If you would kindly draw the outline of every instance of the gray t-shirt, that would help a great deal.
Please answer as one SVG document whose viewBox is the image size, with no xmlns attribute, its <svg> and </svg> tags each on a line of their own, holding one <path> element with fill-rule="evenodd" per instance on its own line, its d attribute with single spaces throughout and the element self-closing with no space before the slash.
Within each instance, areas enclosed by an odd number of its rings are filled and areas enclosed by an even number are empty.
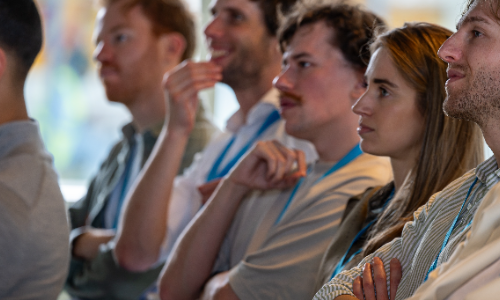
<svg viewBox="0 0 500 300">
<path fill-rule="evenodd" d="M 0 126 L 0 299 L 56 299 L 62 288 L 68 268 L 69 254 L 69 229 L 63 200 L 54 169 L 51 155 L 45 149 L 38 128 L 38 124 L 34 121 L 18 121 L 5 124 Z"/>
</svg>

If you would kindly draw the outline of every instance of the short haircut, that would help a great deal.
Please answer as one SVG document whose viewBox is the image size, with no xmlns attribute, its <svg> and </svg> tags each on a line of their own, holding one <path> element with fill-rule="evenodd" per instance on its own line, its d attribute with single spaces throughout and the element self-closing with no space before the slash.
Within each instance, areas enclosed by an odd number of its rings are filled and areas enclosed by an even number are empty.
<svg viewBox="0 0 500 300">
<path fill-rule="evenodd" d="M 16 60 L 16 69 L 14 75 L 20 81 L 24 82 L 29 71 L 35 59 L 42 47 L 43 39 L 41 19 L 37 7 L 33 0 L 0 0 L 0 47 L 2 48 Z"/>
<path fill-rule="evenodd" d="M 340 2 L 327 4 L 309 3 L 298 3 L 289 14 L 284 17 L 278 35 L 281 51 L 285 52 L 286 48 L 291 42 L 296 32 L 303 26 L 316 23 L 321 21 L 334 30 L 332 33 L 330 41 L 331 45 L 340 49 L 345 59 L 356 69 L 364 71 L 370 59 L 371 54 L 368 45 L 373 38 L 376 30 L 381 31 L 385 28 L 385 24 L 383 20 L 374 14 L 359 7 Z"/>
<path fill-rule="evenodd" d="M 463 15 L 468 12 L 472 5 L 476 3 L 476 2 L 483 1 L 483 2 L 488 1 L 490 6 L 491 11 L 489 12 L 498 20 L 496 21 L 500 21 L 500 15 L 499 17 L 500 7 L 500 0 L 467 0 L 467 3 L 465 9 L 462 14 Z"/>
<path fill-rule="evenodd" d="M 263 14 L 265 25 L 270 36 L 277 36 L 277 31 L 279 27 L 279 17 L 281 14 L 285 14 L 293 7 L 297 0 L 249 0 L 253 2 L 258 2 L 260 8 Z"/>
<path fill-rule="evenodd" d="M 101 5 L 108 6 L 117 2 L 123 2 L 125 11 L 139 5 L 143 11 L 153 25 L 153 33 L 157 35 L 168 33 L 176 32 L 182 35 L 186 41 L 186 47 L 182 56 L 181 61 L 192 57 L 196 46 L 195 24 L 193 17 L 182 0 L 101 0 Z"/>
</svg>

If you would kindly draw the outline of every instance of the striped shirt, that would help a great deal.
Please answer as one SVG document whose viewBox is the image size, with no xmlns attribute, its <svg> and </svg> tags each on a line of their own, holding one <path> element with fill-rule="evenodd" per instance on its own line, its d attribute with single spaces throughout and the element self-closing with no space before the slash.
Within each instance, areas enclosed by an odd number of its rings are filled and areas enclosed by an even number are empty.
<svg viewBox="0 0 500 300">
<path fill-rule="evenodd" d="M 445 237 L 466 198 L 467 194 L 477 177 L 477 182 L 474 186 L 448 242 L 438 258 L 438 265 L 447 261 L 459 243 L 465 240 L 470 227 L 469 225 L 479 204 L 484 196 L 500 179 L 500 173 L 495 158 L 492 157 L 450 184 L 442 191 L 432 196 L 429 201 L 414 213 L 414 221 L 407 223 L 403 229 L 402 236 L 383 246 L 372 254 L 363 259 L 357 267 L 342 272 L 325 285 L 316 294 L 313 300 L 332 299 L 341 295 L 352 295 L 352 283 L 354 279 L 362 274 L 362 269 L 365 263 L 372 262 L 373 257 L 380 257 L 384 262 L 389 286 L 389 261 L 393 258 L 398 258 L 402 264 L 403 275 L 395 299 L 405 299 L 413 294 L 419 286 L 423 283 L 429 269 L 441 249 Z"/>
</svg>

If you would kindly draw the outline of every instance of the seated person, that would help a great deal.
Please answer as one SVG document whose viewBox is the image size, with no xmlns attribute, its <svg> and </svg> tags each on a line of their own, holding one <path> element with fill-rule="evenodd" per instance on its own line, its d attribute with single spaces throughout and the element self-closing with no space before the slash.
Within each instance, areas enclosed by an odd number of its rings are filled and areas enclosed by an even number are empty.
<svg viewBox="0 0 500 300">
<path fill-rule="evenodd" d="M 498 164 L 500 157 L 500 137 L 496 128 L 500 118 L 500 95 L 497 90 L 500 85 L 500 76 L 498 70 L 500 66 L 500 18 L 498 9 L 500 2 L 496 0 L 486 1 L 479 0 L 470 2 L 464 15 L 458 23 L 458 31 L 449 38 L 440 49 L 438 54 L 448 65 L 447 75 L 449 79 L 446 84 L 447 97 L 442 107 L 449 116 L 472 121 L 478 124 L 482 131 L 486 141 L 494 153 L 492 157 L 450 184 L 415 212 L 413 221 L 406 224 L 400 237 L 383 246 L 362 260 L 358 266 L 340 273 L 317 293 L 315 299 L 354 299 L 353 286 L 354 280 L 358 297 L 365 295 L 366 299 L 376 299 L 374 288 L 376 288 L 378 299 L 384 299 L 388 289 L 393 291 L 392 299 L 405 299 L 413 295 L 418 288 L 435 268 L 449 260 L 457 246 L 466 239 L 475 213 L 484 196 L 500 179 Z M 402 276 L 399 280 L 390 270 L 393 258 L 399 259 L 402 267 Z M 408 44 L 401 44 L 403 49 L 409 50 Z M 357 277 L 363 275 L 362 279 Z"/>
<path fill-rule="evenodd" d="M 390 177 L 389 160 L 362 153 L 359 147 L 359 138 L 356 133 L 357 117 L 350 108 L 365 91 L 363 76 L 370 53 L 365 46 L 371 38 L 373 26 L 384 24 L 376 15 L 346 4 L 303 4 L 295 8 L 282 25 L 279 36 L 283 57 L 282 73 L 273 82 L 281 94 L 281 114 L 285 121 L 285 128 L 290 135 L 310 141 L 316 148 L 320 160 L 307 167 L 302 152 L 289 149 L 274 141 L 258 143 L 222 181 L 215 193 L 178 240 L 163 273 L 160 284 L 161 299 L 266 299 L 309 299 L 314 295 L 313 284 L 321 258 L 331 237 L 336 231 L 347 200 L 374 182 L 387 183 Z M 176 124 L 190 123 L 177 119 Z M 178 117 L 188 113 L 177 112 Z M 298 167 L 294 172 L 294 162 Z"/>
<path fill-rule="evenodd" d="M 475 166 L 483 160 L 482 136 L 478 127 L 475 123 L 447 117 L 441 109 L 446 96 L 444 85 L 446 77 L 446 64 L 435 56 L 439 47 L 452 33 L 446 29 L 438 26 L 424 23 L 409 24 L 379 36 L 371 46 L 372 58 L 366 72 L 367 91 L 353 107 L 353 111 L 360 116 L 358 132 L 361 138 L 361 149 L 368 154 L 390 156 L 394 181 L 383 187 L 370 188 L 362 194 L 350 199 L 339 229 L 323 258 L 316 284 L 317 290 L 341 271 L 356 266 L 362 258 L 370 254 L 384 244 L 401 235 L 404 224 L 413 219 L 413 212 L 425 203 L 434 194 Z M 401 45 L 412 45 L 402 49 Z"/>
<path fill-rule="evenodd" d="M 435 300 L 448 299 L 452 300 L 471 299 L 497 299 L 500 291 L 500 240 L 499 236 L 500 220 L 500 184 L 496 184 L 485 196 L 477 211 L 471 226 L 471 230 L 466 241 L 459 245 L 452 255 L 449 261 L 441 265 L 429 275 L 428 280 L 408 299 L 415 300 Z"/>
<path fill-rule="evenodd" d="M 37 122 L 29 118 L 25 104 L 24 87 L 27 75 L 35 59 L 42 47 L 42 25 L 39 13 L 33 0 L 0 0 L 0 192 L 0 299 L 56 299 L 61 291 L 67 273 L 69 257 L 69 232 L 64 201 L 58 183 L 58 177 L 54 169 L 52 157 L 44 147 Z"/>
<path fill-rule="evenodd" d="M 137 299 L 145 289 L 156 280 L 161 270 L 161 265 L 139 271 L 130 269 L 126 261 L 114 256 L 115 243 L 120 241 L 115 236 L 119 227 L 119 221 L 122 209 L 126 204 L 127 193 L 153 149 L 164 122 L 167 108 L 162 83 L 164 73 L 172 69 L 193 54 L 195 45 L 195 26 L 191 16 L 180 0 L 103 0 L 97 17 L 95 29 L 96 49 L 94 54 L 101 79 L 109 101 L 123 104 L 131 114 L 133 120 L 123 127 L 121 138 L 112 149 L 88 188 L 87 194 L 69 209 L 72 229 L 71 236 L 72 246 L 71 266 L 65 287 L 70 296 L 88 299 Z M 203 115 L 202 107 L 198 108 L 195 128 L 191 133 L 186 150 L 180 160 L 179 170 L 189 166 L 195 154 L 203 149 L 209 140 L 214 129 L 210 123 Z"/>
</svg>

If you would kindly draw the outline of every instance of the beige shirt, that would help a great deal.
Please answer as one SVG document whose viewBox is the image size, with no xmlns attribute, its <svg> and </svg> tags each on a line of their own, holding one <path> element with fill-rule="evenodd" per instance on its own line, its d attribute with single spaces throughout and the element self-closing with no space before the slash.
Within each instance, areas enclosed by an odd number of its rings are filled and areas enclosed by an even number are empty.
<svg viewBox="0 0 500 300">
<path fill-rule="evenodd" d="M 314 294 L 314 283 L 321 258 L 340 222 L 348 198 L 363 192 L 367 187 L 386 183 L 393 177 L 388 159 L 362 154 L 352 162 L 315 184 L 316 180 L 322 176 L 334 164 L 318 162 L 312 165 L 310 173 L 301 184 L 290 205 L 286 210 L 278 223 L 277 220 L 289 199 L 293 188 L 282 191 L 276 190 L 261 192 L 255 192 L 246 199 L 240 207 L 220 251 L 219 256 L 214 268 L 214 272 L 230 271 L 230 285 L 241 300 L 252 299 L 311 299 Z"/>
</svg>

